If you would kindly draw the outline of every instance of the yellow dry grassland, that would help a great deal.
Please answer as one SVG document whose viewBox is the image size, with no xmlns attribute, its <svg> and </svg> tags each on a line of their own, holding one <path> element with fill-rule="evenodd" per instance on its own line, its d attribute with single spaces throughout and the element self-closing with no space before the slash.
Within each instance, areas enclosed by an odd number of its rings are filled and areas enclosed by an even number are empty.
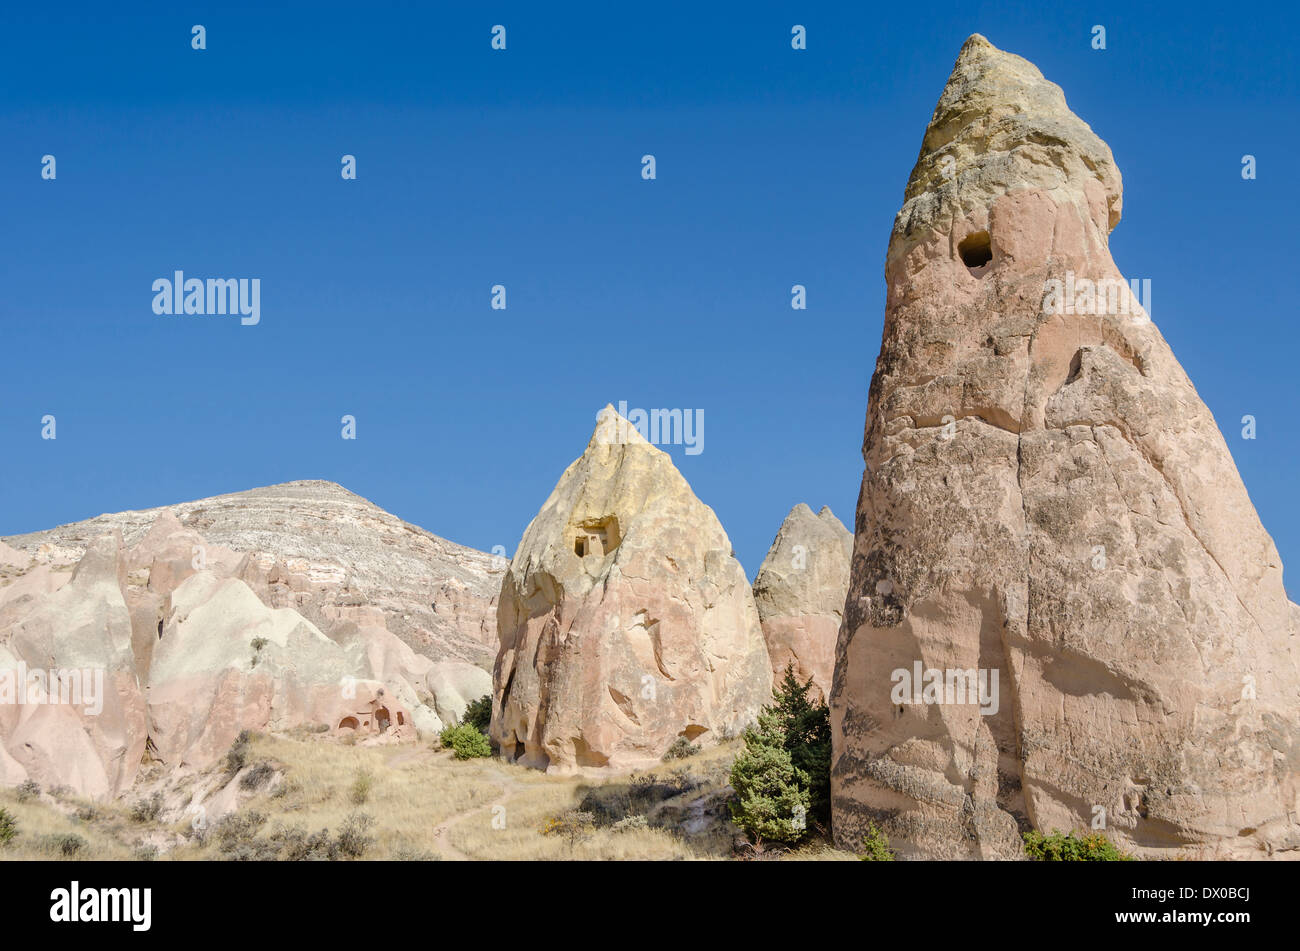
<svg viewBox="0 0 1300 951">
<path fill-rule="evenodd" d="M 86 802 L 58 790 L 0 790 L 0 804 L 16 822 L 17 834 L 0 849 L 0 859 L 214 860 L 335 859 L 392 860 L 722 860 L 735 857 L 737 830 L 726 818 L 727 773 L 740 747 L 736 741 L 637 773 L 606 776 L 553 776 L 491 758 L 458 761 L 448 752 L 422 744 L 366 746 L 320 735 L 252 735 L 243 754 L 244 769 L 228 775 L 220 765 L 206 777 L 192 776 L 106 804 Z M 236 806 L 228 815 L 209 818 L 189 804 L 196 783 L 205 778 Z M 854 857 L 817 843 L 783 854 L 784 859 L 836 859 Z M 163 804 L 152 814 L 140 807 L 157 791 Z"/>
</svg>

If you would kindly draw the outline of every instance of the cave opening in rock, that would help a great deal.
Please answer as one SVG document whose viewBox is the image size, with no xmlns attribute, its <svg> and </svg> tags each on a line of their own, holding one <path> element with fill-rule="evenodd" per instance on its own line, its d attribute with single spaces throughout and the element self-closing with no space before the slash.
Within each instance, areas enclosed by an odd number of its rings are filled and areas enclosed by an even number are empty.
<svg viewBox="0 0 1300 951">
<path fill-rule="evenodd" d="M 963 262 L 968 268 L 975 269 L 982 267 L 992 260 L 991 240 L 988 231 L 979 231 L 969 235 L 958 244 L 958 252 Z"/>
<path fill-rule="evenodd" d="M 575 554 L 579 557 L 585 557 L 586 549 L 586 541 L 585 537 L 579 537 L 575 539 L 575 548 L 574 546 Z"/>
</svg>

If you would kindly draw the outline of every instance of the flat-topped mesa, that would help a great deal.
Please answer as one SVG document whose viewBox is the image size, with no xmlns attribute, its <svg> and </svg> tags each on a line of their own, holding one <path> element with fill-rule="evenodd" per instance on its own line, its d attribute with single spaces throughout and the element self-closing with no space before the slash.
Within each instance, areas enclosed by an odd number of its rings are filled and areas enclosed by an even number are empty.
<svg viewBox="0 0 1300 951">
<path fill-rule="evenodd" d="M 815 515 L 807 504 L 799 503 L 788 513 L 753 583 L 755 599 L 776 682 L 781 680 L 788 665 L 793 665 L 795 675 L 802 684 L 812 679 L 814 699 L 821 700 L 830 694 L 834 665 L 835 647 L 848 585 L 853 536 L 826 506 Z"/>
<path fill-rule="evenodd" d="M 696 497 L 667 454 L 647 442 L 628 421 L 606 406 L 583 456 L 570 465 L 524 534 L 504 581 L 499 601 L 500 647 L 495 666 L 491 735 L 505 757 L 529 766 L 561 772 L 590 767 L 630 768 L 655 763 L 678 737 L 705 743 L 744 728 L 770 697 L 772 677 L 750 586 L 716 515 Z"/>
<path fill-rule="evenodd" d="M 858 848 L 869 821 L 876 821 L 907 857 L 1015 857 L 1025 828 L 1089 830 L 1103 814 L 1106 833 L 1127 849 L 1148 856 L 1260 856 L 1300 847 L 1296 810 L 1299 689 L 1294 610 L 1283 590 L 1280 558 L 1252 506 L 1217 425 L 1153 323 L 1111 259 L 1107 236 L 1121 214 L 1121 180 L 1108 149 L 1033 65 L 975 36 L 965 43 L 929 126 L 888 246 L 886 323 L 869 395 L 853 561 L 832 691 L 834 831 L 843 848 Z"/>
</svg>

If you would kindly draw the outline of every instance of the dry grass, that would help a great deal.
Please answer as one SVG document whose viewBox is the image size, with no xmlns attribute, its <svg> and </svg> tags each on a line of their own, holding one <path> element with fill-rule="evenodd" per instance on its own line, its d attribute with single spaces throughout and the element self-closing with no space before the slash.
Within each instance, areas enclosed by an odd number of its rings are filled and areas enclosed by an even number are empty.
<svg viewBox="0 0 1300 951">
<path fill-rule="evenodd" d="M 46 796 L 21 803 L 13 789 L 0 790 L 0 805 L 17 821 L 18 835 L 6 846 L 0 846 L 0 860 L 130 860 L 133 856 L 132 847 L 120 837 L 130 823 L 121 807 L 92 804 L 79 798 Z M 85 843 L 70 853 L 65 852 L 64 845 L 74 835 Z M 91 807 L 94 811 L 94 818 L 78 819 L 77 812 L 89 817 Z"/>
<path fill-rule="evenodd" d="M 739 748 L 737 741 L 641 773 L 608 777 L 552 776 L 492 759 L 457 761 L 449 753 L 419 745 L 383 746 L 348 745 L 325 737 L 298 734 L 293 736 L 255 736 L 247 748 L 247 764 L 272 763 L 281 780 L 239 794 L 238 818 L 261 813 L 266 822 L 240 839 L 254 847 L 278 828 L 298 828 L 308 835 L 328 829 L 335 836 L 353 813 L 371 816 L 365 859 L 630 860 L 724 859 L 732 857 L 735 832 L 721 807 L 729 767 Z M 21 835 L 0 851 L 0 859 L 60 859 L 59 839 L 77 834 L 86 842 L 71 859 L 127 859 L 138 858 L 141 845 L 163 845 L 162 860 L 208 860 L 224 858 L 217 823 L 209 823 L 204 835 L 195 835 L 188 818 L 165 823 L 132 821 L 130 810 L 140 791 L 108 806 L 48 796 L 20 804 L 13 790 L 3 790 L 0 802 L 17 820 Z M 542 833 L 549 822 L 579 809 L 596 801 L 599 814 L 590 828 L 578 828 L 573 835 Z M 815 843 L 785 855 L 797 859 L 853 858 Z M 613 826 L 626 809 L 649 818 Z M 649 798 L 630 790 L 644 791 L 647 783 L 657 792 Z M 193 778 L 174 788 L 191 788 Z"/>
</svg>

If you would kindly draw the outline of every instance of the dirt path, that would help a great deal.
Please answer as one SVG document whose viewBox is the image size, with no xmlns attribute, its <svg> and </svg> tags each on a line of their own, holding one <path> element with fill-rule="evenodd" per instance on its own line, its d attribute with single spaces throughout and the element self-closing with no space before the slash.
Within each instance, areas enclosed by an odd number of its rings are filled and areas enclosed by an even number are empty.
<svg viewBox="0 0 1300 951">
<path fill-rule="evenodd" d="M 435 845 L 444 858 L 459 861 L 470 861 L 472 857 L 462 852 L 451 843 L 449 833 L 452 827 L 471 816 L 481 812 L 494 810 L 496 806 L 502 806 L 525 785 L 493 769 L 494 775 L 488 780 L 497 786 L 499 791 L 497 797 L 487 804 L 471 808 L 448 818 L 434 828 L 433 837 Z"/>
<path fill-rule="evenodd" d="M 395 752 L 385 760 L 385 766 L 389 768 L 397 768 L 411 763 L 434 758 L 435 752 L 427 748 L 417 748 Z"/>
</svg>

